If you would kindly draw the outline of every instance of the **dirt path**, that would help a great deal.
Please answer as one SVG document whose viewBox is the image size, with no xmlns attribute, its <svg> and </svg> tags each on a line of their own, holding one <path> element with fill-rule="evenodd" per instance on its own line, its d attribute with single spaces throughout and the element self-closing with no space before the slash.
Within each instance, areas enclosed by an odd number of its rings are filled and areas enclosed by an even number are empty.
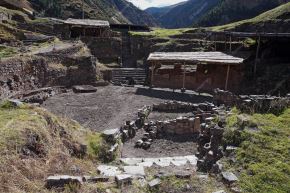
<svg viewBox="0 0 290 193">
<path fill-rule="evenodd" d="M 84 126 L 97 131 L 119 127 L 127 120 L 131 120 L 135 118 L 138 109 L 142 108 L 145 105 L 151 105 L 155 103 L 159 103 L 165 100 L 179 100 L 197 102 L 205 101 L 210 99 L 209 97 L 199 96 L 192 96 L 190 95 L 157 90 L 158 91 L 145 88 L 110 86 L 105 87 L 99 87 L 97 92 L 95 93 L 78 94 L 71 92 L 55 96 L 48 99 L 43 105 L 47 109 L 56 114 L 68 117 L 77 121 Z"/>
</svg>

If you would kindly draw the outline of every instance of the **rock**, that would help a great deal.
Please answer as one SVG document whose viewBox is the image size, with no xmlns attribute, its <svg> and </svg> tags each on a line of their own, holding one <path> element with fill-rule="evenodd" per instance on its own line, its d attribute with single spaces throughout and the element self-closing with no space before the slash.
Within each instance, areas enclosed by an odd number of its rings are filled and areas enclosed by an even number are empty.
<svg viewBox="0 0 290 193">
<path fill-rule="evenodd" d="M 237 181 L 238 181 L 238 179 L 235 174 L 234 174 L 231 172 L 223 172 L 221 173 L 223 178 L 223 179 L 227 184 L 231 184 Z"/>
<path fill-rule="evenodd" d="M 121 174 L 121 172 L 118 167 L 105 165 L 99 165 L 97 169 L 101 175 L 106 176 L 115 176 L 119 174 Z"/>
<path fill-rule="evenodd" d="M 157 179 L 154 179 L 148 183 L 149 188 L 156 188 L 161 184 L 161 180 L 159 178 L 155 178 Z"/>
<path fill-rule="evenodd" d="M 124 173 L 127 174 L 134 176 L 141 176 L 141 177 L 145 176 L 144 166 L 143 168 L 143 166 L 124 166 Z"/>
<path fill-rule="evenodd" d="M 243 114 L 241 114 L 237 116 L 237 124 L 241 127 L 239 128 L 243 129 L 247 126 L 250 126 L 250 119 L 247 115 Z"/>
<path fill-rule="evenodd" d="M 83 181 L 91 183 L 103 182 L 107 182 L 109 181 L 109 177 L 99 176 L 84 176 L 83 179 Z"/>
<path fill-rule="evenodd" d="M 143 140 L 138 140 L 135 144 L 136 149 L 137 148 L 141 148 L 143 145 Z"/>
<path fill-rule="evenodd" d="M 120 188 L 124 186 L 132 184 L 132 180 L 133 180 L 132 176 L 127 174 L 119 174 L 121 175 L 116 175 L 115 179 L 118 187 Z"/>
<path fill-rule="evenodd" d="M 218 190 L 220 191 L 212 192 L 215 193 L 227 193 L 223 190 Z"/>
<path fill-rule="evenodd" d="M 189 179 L 191 176 L 192 175 L 191 172 L 188 172 L 184 171 L 182 172 L 178 172 L 174 175 L 178 178 L 181 179 Z"/>
<path fill-rule="evenodd" d="M 90 93 L 98 91 L 96 90 L 98 89 L 90 85 L 76 85 L 78 86 L 74 86 L 72 87 L 73 91 L 73 92 L 78 93 Z"/>
<path fill-rule="evenodd" d="M 199 116 L 198 118 L 197 116 L 194 120 L 194 132 L 199 133 L 201 129 L 200 120 Z"/>
<path fill-rule="evenodd" d="M 148 142 L 144 142 L 142 147 L 144 147 L 142 148 L 146 150 L 150 148 L 151 144 L 151 143 L 147 141 Z"/>
<path fill-rule="evenodd" d="M 81 186 L 83 182 L 83 178 L 79 176 L 73 176 L 63 175 L 59 175 L 57 176 L 49 176 L 46 180 L 46 188 L 50 189 L 53 188 L 63 188 L 67 185 L 69 184 L 73 184 L 77 186 Z"/>
<path fill-rule="evenodd" d="M 234 193 L 242 193 L 243 192 L 240 188 L 236 187 L 232 187 L 230 190 Z"/>
<path fill-rule="evenodd" d="M 106 81 L 98 81 L 92 84 L 96 87 L 108 86 L 110 83 Z"/>
<path fill-rule="evenodd" d="M 102 134 L 104 138 L 107 142 L 115 142 L 116 138 L 120 133 L 120 129 L 118 128 L 114 129 L 111 129 L 103 131 Z"/>
<path fill-rule="evenodd" d="M 11 106 L 15 107 L 19 107 L 23 105 L 23 102 L 20 101 L 16 99 L 9 99 L 8 102 L 9 102 Z"/>
<path fill-rule="evenodd" d="M 238 147 L 231 146 L 227 146 L 225 152 L 226 157 L 227 156 L 234 152 L 237 148 Z"/>
</svg>

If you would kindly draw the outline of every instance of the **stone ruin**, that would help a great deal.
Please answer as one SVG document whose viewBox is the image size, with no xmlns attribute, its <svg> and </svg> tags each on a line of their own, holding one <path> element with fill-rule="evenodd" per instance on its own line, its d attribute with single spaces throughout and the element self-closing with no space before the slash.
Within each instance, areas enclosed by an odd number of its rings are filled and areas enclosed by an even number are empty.
<svg viewBox="0 0 290 193">
<path fill-rule="evenodd" d="M 221 148 L 224 129 L 221 124 L 213 124 L 210 122 L 206 122 L 208 123 L 202 123 L 201 127 L 201 131 L 198 140 L 198 152 L 196 155 L 199 159 L 198 158 L 197 166 L 198 170 L 202 172 L 206 172 L 219 173 L 221 169 L 217 161 L 223 157 L 222 148 Z"/>
<path fill-rule="evenodd" d="M 179 118 L 171 120 L 163 121 L 158 121 L 156 125 L 157 125 L 157 132 L 158 134 L 162 133 L 160 134 L 182 135 L 198 133 L 200 132 L 200 118 L 198 117 L 179 117 Z"/>
<path fill-rule="evenodd" d="M 278 114 L 286 108 L 290 106 L 290 98 L 288 94 L 286 97 L 281 97 L 265 95 L 234 95 L 233 93 L 219 89 L 215 89 L 213 97 L 214 97 L 214 103 L 217 105 L 223 104 L 227 106 L 235 106 L 240 110 L 243 112 L 248 113 L 269 113 Z"/>
<path fill-rule="evenodd" d="M 198 104 L 192 103 L 183 102 L 173 101 L 168 101 L 161 103 L 157 104 L 153 104 L 153 111 L 166 112 L 189 112 L 196 111 L 199 109 L 203 111 L 210 111 L 215 107 L 214 104 L 208 102 L 204 103 L 196 103 Z"/>
</svg>

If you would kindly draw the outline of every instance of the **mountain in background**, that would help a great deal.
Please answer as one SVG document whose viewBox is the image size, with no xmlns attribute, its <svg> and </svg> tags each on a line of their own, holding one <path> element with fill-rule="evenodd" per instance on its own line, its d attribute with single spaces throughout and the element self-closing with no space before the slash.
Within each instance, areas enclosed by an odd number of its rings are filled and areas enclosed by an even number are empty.
<svg viewBox="0 0 290 193">
<path fill-rule="evenodd" d="M 212 27 L 213 30 L 220 31 L 232 31 L 253 32 L 266 32 L 279 33 L 277 32 L 284 33 L 289 33 L 290 25 L 290 2 L 285 4 L 284 4 L 277 7 L 273 9 L 263 13 L 253 18 L 236 22 L 220 26 L 218 26 Z"/>
<path fill-rule="evenodd" d="M 145 11 L 149 14 L 153 16 L 154 18 L 158 20 L 158 19 L 164 15 L 169 11 L 177 6 L 181 5 L 187 2 L 180 2 L 180 3 L 168 6 L 160 7 L 151 7 L 146 9 Z"/>
<path fill-rule="evenodd" d="M 176 5 L 163 8 L 149 8 L 145 11 L 153 16 L 159 23 L 162 27 L 169 28 L 178 28 L 196 26 L 212 26 L 225 24 L 254 17 L 264 12 L 274 8 L 282 4 L 290 1 L 290 0 L 189 0 L 187 1 Z"/>
<path fill-rule="evenodd" d="M 34 9 L 40 16 L 55 17 L 64 19 L 71 18 L 82 18 L 82 10 L 84 9 L 85 18 L 96 19 L 108 20 L 112 23 L 127 23 L 140 25 L 157 26 L 157 23 L 153 17 L 147 13 L 139 9 L 131 3 L 125 0 L 83 0 L 84 4 L 82 4 L 82 0 L 28 0 L 31 4 Z"/>
<path fill-rule="evenodd" d="M 221 0 L 217 6 L 216 6 L 207 13 L 200 19 L 196 22 L 194 24 L 198 26 L 214 26 L 221 25 L 242 20 L 252 18 L 264 12 L 272 9 L 284 3 L 289 2 L 289 0 Z"/>
</svg>

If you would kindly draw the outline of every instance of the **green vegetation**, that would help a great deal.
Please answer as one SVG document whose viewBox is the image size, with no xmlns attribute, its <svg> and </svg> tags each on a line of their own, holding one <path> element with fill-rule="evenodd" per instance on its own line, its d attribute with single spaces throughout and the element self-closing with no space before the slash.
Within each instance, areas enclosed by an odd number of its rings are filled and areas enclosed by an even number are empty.
<svg viewBox="0 0 290 193">
<path fill-rule="evenodd" d="M 140 185 L 136 184 L 138 183 L 134 184 L 135 188 L 135 191 L 131 191 L 134 192 L 156 193 L 159 192 L 171 192 L 175 193 L 184 192 L 196 192 L 204 192 L 209 193 L 214 192 L 220 190 L 227 190 L 227 189 L 222 183 L 217 181 L 215 177 L 208 176 L 208 177 L 203 178 L 199 178 L 199 177 L 195 175 L 188 179 L 184 179 L 178 178 L 174 176 L 162 177 L 160 179 L 161 181 L 159 186 L 152 188 L 150 188 L 146 186 L 144 187 L 140 187 Z"/>
<path fill-rule="evenodd" d="M 17 51 L 16 49 L 12 47 L 0 46 L 0 59 L 2 58 L 14 56 L 16 53 L 17 55 Z"/>
<path fill-rule="evenodd" d="M 131 30 L 130 34 L 133 36 L 147 36 L 157 38 L 169 38 L 171 36 L 180 35 L 189 30 L 193 28 L 188 28 L 172 29 L 155 28 L 154 27 L 153 31 L 147 32 L 132 32 Z"/>
<path fill-rule="evenodd" d="M 211 30 L 216 31 L 232 30 L 238 27 L 245 26 L 245 25 L 250 26 L 262 24 L 267 22 L 271 22 L 274 23 L 280 21 L 286 22 L 288 20 L 289 22 L 290 18 L 289 16 L 290 8 L 290 2 L 285 4 L 284 4 L 274 9 L 268 11 L 258 16 L 251 19 L 244 20 L 228 24 L 227 25 L 217 26 L 210 28 Z"/>
<path fill-rule="evenodd" d="M 227 143 L 233 145 L 239 145 L 237 152 L 237 162 L 232 166 L 237 170 L 241 170 L 240 181 L 240 185 L 245 192 L 266 193 L 287 193 L 290 189 L 290 113 L 290 107 L 278 116 L 271 114 L 262 114 L 244 115 L 249 121 L 250 125 L 257 125 L 258 129 L 255 130 L 251 129 L 247 126 L 242 130 L 238 131 L 237 128 L 239 125 L 237 117 L 239 113 L 236 109 L 231 116 L 227 119 L 228 127 L 224 136 Z"/>
<path fill-rule="evenodd" d="M 207 13 L 204 14 L 202 18 L 198 21 L 195 23 L 199 26 L 215 26 L 219 24 L 224 24 L 238 21 L 254 17 L 264 12 L 272 9 L 286 2 L 282 0 L 257 0 L 253 1 L 250 3 L 246 1 L 227 0 L 225 1 L 221 1 L 212 9 Z"/>
</svg>

